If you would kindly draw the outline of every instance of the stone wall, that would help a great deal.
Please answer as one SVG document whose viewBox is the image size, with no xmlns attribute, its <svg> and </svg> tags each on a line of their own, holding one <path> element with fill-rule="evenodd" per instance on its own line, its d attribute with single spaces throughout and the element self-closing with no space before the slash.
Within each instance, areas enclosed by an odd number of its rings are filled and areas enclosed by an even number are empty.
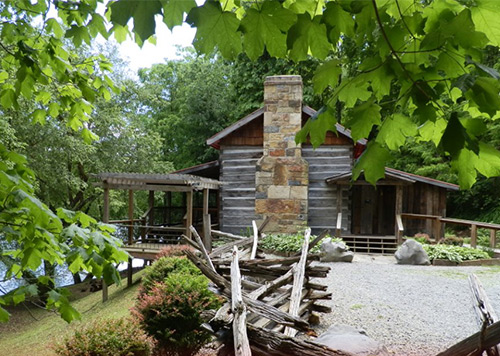
<svg viewBox="0 0 500 356">
<path fill-rule="evenodd" d="M 309 171 L 307 162 L 302 158 L 301 147 L 295 143 L 295 135 L 301 128 L 302 106 L 302 81 L 300 76 L 274 76 L 266 78 L 264 85 L 264 106 L 265 104 L 263 155 L 256 164 L 256 178 L 255 213 L 260 219 L 271 218 L 271 222 L 267 225 L 266 232 L 294 232 L 307 223 Z"/>
</svg>

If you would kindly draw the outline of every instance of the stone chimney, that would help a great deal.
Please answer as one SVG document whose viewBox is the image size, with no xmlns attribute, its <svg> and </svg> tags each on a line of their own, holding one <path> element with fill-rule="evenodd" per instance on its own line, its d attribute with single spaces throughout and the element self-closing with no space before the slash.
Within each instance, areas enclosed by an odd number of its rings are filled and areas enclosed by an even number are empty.
<svg viewBox="0 0 500 356">
<path fill-rule="evenodd" d="M 295 143 L 295 135 L 301 129 L 302 113 L 302 80 L 300 76 L 288 75 L 267 77 L 264 84 L 264 130 L 263 155 L 256 164 L 256 190 L 255 211 L 257 216 L 262 219 L 270 216 L 271 220 L 264 232 L 295 232 L 307 223 L 308 199 L 308 163 L 301 157 L 301 146 Z"/>
</svg>

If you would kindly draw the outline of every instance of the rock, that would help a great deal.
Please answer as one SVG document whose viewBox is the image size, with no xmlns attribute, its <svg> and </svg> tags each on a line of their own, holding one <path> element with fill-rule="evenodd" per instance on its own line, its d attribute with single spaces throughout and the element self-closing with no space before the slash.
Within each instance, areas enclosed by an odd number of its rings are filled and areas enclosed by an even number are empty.
<svg viewBox="0 0 500 356">
<path fill-rule="evenodd" d="M 359 330 L 348 325 L 339 324 L 341 325 L 333 325 L 328 328 L 328 330 L 318 337 L 314 342 L 327 346 L 332 349 L 351 353 L 360 356 L 388 356 L 389 353 L 385 346 L 367 336 L 363 330 Z"/>
<path fill-rule="evenodd" d="M 398 264 L 423 265 L 429 265 L 430 263 L 429 258 L 427 254 L 420 243 L 412 239 L 408 239 L 398 249 L 395 254 L 396 259 Z"/>
<path fill-rule="evenodd" d="M 353 252 L 348 250 L 348 247 L 344 243 L 340 242 L 332 242 L 331 238 L 327 238 L 322 242 L 321 247 L 320 260 L 323 262 L 352 262 L 354 256 Z"/>
</svg>

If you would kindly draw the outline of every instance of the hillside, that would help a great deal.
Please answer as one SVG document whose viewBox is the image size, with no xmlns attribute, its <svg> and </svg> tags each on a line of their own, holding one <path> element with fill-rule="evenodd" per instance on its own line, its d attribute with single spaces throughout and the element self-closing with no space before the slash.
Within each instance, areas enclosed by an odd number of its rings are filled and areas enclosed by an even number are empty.
<svg viewBox="0 0 500 356">
<path fill-rule="evenodd" d="M 129 315 L 129 309 L 133 306 L 137 293 L 142 272 L 134 274 L 134 285 L 130 288 L 126 288 L 126 281 L 122 282 L 121 286 L 109 286 L 109 300 L 103 304 L 101 300 L 102 296 L 101 292 L 91 293 L 87 292 L 81 293 L 83 286 L 73 286 L 72 294 L 75 299 L 72 304 L 82 315 L 82 320 L 68 324 L 55 313 L 41 309 L 27 303 L 10 309 L 11 319 L 8 324 L 0 324 L 0 355 L 33 356 L 52 356 L 56 354 L 51 350 L 52 345 L 83 325 L 97 319 L 117 318 Z"/>
</svg>

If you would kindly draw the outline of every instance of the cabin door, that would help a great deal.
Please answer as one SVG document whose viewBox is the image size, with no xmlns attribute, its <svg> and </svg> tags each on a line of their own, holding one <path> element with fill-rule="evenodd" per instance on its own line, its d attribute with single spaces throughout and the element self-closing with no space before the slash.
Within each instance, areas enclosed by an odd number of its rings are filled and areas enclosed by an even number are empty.
<svg viewBox="0 0 500 356">
<path fill-rule="evenodd" d="M 394 235 L 395 207 L 395 187 L 386 185 L 375 188 L 370 185 L 360 185 L 358 186 L 353 186 L 352 203 L 352 230 L 353 234 L 366 235 Z"/>
</svg>

